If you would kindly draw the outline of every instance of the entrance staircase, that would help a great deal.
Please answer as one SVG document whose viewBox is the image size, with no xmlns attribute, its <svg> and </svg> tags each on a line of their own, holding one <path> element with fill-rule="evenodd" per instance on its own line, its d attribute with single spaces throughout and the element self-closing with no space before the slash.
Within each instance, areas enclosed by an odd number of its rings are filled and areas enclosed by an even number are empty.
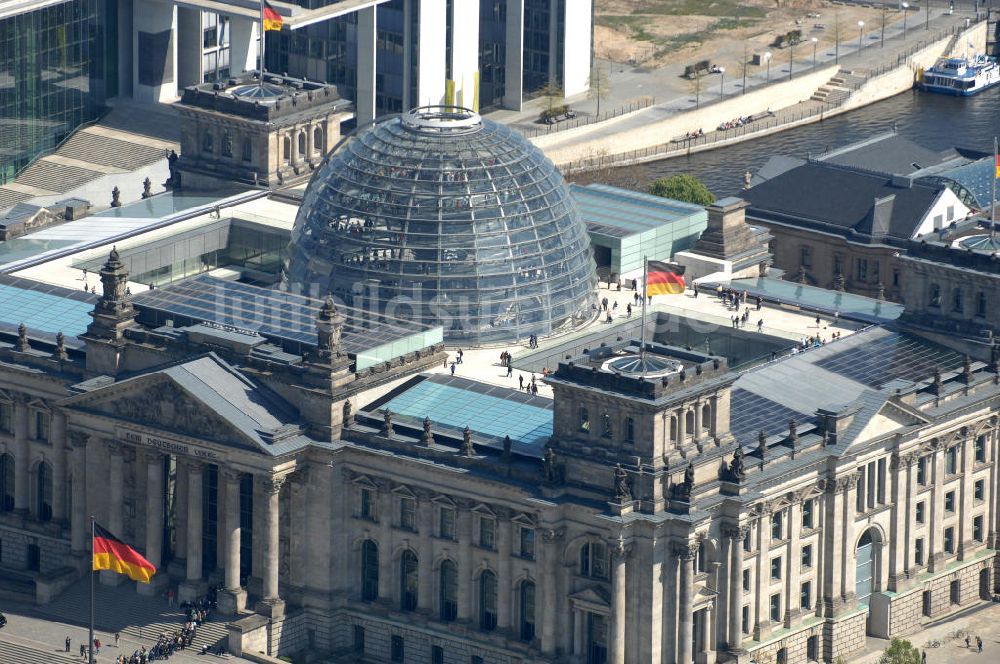
<svg viewBox="0 0 1000 664">
<path fill-rule="evenodd" d="M 54 153 L 39 158 L 18 174 L 14 181 L 0 187 L 0 212 L 36 197 L 64 194 L 105 175 L 120 174 L 125 178 L 132 172 L 166 158 L 170 150 L 179 151 L 179 123 L 173 107 L 162 105 L 142 105 L 123 101 L 114 107 L 106 116 L 96 123 L 79 129 L 61 144 Z"/>
</svg>

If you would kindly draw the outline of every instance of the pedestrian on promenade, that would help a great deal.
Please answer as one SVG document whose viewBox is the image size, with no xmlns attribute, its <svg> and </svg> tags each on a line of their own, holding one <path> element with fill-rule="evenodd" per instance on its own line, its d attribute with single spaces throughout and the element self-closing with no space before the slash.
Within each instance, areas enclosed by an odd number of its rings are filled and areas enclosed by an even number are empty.
<svg viewBox="0 0 1000 664">
<path fill-rule="evenodd" d="M 519 390 L 524 388 L 524 376 L 519 374 Z"/>
<path fill-rule="evenodd" d="M 120 639 L 120 633 L 116 632 L 114 636 L 115 642 L 115 647 L 119 649 Z"/>
<path fill-rule="evenodd" d="M 507 372 L 506 376 L 511 378 L 513 371 L 512 365 L 508 364 L 507 368 Z"/>
<path fill-rule="evenodd" d="M 450 371 L 452 376 L 455 376 L 456 366 L 455 362 L 452 362 L 450 366 Z"/>
<path fill-rule="evenodd" d="M 70 651 L 71 643 L 71 639 L 69 635 L 68 634 L 65 638 L 65 652 L 69 652 Z"/>
<path fill-rule="evenodd" d="M 976 635 L 976 641 L 977 649 L 979 654 L 982 654 L 983 650 L 983 641 L 980 636 Z"/>
<path fill-rule="evenodd" d="M 965 637 L 965 642 L 967 650 L 968 649 L 971 647 L 970 638 L 967 634 Z"/>
</svg>

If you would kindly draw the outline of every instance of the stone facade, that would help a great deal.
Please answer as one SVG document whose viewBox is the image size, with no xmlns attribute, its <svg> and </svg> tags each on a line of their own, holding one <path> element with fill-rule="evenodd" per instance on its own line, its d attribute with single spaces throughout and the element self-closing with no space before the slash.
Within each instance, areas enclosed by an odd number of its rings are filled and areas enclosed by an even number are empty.
<svg viewBox="0 0 1000 664">
<path fill-rule="evenodd" d="M 356 372 L 338 345 L 341 318 L 330 303 L 317 318 L 317 348 L 289 365 L 265 359 L 203 330 L 153 331 L 136 324 L 120 259 L 113 254 L 101 274 L 104 292 L 82 350 L 60 353 L 20 339 L 0 346 L 0 504 L 0 562 L 5 572 L 35 579 L 63 570 L 78 573 L 85 558 L 87 515 L 139 547 L 162 570 L 147 592 L 177 583 L 182 598 L 196 597 L 210 584 L 223 583 L 222 607 L 245 611 L 229 625 L 232 650 L 327 651 L 344 661 L 520 664 L 529 662 L 602 664 L 833 661 L 862 649 L 867 635 L 908 634 L 927 622 L 986 601 L 996 590 L 999 366 L 969 363 L 967 370 L 902 387 L 863 418 L 856 409 L 835 407 L 816 413 L 817 425 L 736 443 L 731 424 L 746 413 L 730 412 L 735 375 L 721 358 L 654 344 L 645 351 L 677 369 L 654 379 L 603 370 L 605 360 L 635 351 L 627 345 L 564 361 L 549 378 L 555 394 L 554 433 L 545 450 L 504 449 L 497 442 L 437 427 L 364 410 L 364 392 L 387 377 Z M 395 377 L 442 361 L 437 347 L 396 362 Z"/>
<path fill-rule="evenodd" d="M 353 116 L 349 102 L 340 98 L 335 86 L 267 74 L 263 87 L 250 73 L 239 79 L 232 79 L 227 86 L 208 84 L 186 88 L 180 102 L 175 105 L 181 115 L 181 154 L 176 166 L 180 186 L 189 189 L 216 189 L 232 182 L 272 187 L 306 180 L 340 139 L 342 123 Z M 262 90 L 268 94 L 258 95 L 257 90 Z"/>
</svg>

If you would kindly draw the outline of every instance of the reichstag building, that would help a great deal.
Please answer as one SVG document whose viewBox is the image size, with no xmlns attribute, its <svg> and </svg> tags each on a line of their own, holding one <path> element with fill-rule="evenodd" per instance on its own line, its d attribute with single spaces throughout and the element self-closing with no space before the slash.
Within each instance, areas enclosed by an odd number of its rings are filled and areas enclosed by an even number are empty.
<svg viewBox="0 0 1000 664">
<path fill-rule="evenodd" d="M 315 173 L 296 225 L 282 290 L 201 276 L 132 295 L 119 251 L 111 250 L 101 268 L 99 294 L 33 286 L 4 276 L 0 285 L 87 308 L 91 323 L 80 337 L 5 326 L 0 346 L 0 579 L 15 579 L 43 602 L 85 574 L 90 514 L 162 570 L 140 593 L 161 593 L 169 582 L 185 600 L 221 584 L 220 607 L 231 616 L 229 649 L 291 656 L 307 649 L 346 662 L 665 664 L 834 661 L 863 649 L 866 638 L 911 634 L 929 621 L 987 602 L 996 591 L 999 358 L 969 356 L 900 328 L 875 325 L 827 345 L 739 370 L 717 355 L 656 340 L 644 346 L 626 337 L 563 357 L 546 378 L 553 400 L 428 371 L 446 360 L 445 342 L 524 338 L 586 323 L 595 298 L 593 266 L 565 185 L 541 155 L 475 115 L 434 111 L 384 121 L 348 140 Z M 476 297 L 475 282 L 489 272 L 497 287 L 488 304 L 473 302 L 465 314 L 445 307 L 449 324 L 347 300 L 351 281 L 377 279 L 375 301 L 386 303 L 421 280 L 438 298 Z M 502 418 L 512 433 L 496 437 L 483 421 Z M 400 414 L 419 395 L 427 417 Z M 332 298 L 309 285 L 324 278 Z"/>
</svg>

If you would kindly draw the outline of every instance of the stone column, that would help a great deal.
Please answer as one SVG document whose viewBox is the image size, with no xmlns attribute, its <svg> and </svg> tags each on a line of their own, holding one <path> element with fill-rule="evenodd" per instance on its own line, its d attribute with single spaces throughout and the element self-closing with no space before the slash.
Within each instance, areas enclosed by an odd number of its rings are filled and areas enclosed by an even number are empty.
<svg viewBox="0 0 1000 664">
<path fill-rule="evenodd" d="M 457 514 L 458 556 L 458 596 L 457 619 L 464 622 L 470 621 L 472 616 L 472 606 L 473 600 L 471 587 L 472 565 L 472 550 L 471 546 L 473 530 L 472 525 L 472 513 L 465 509 L 459 508 Z"/>
<path fill-rule="evenodd" d="M 52 484 L 53 488 L 52 511 L 52 518 L 56 523 L 65 524 L 66 520 L 66 478 L 67 450 L 66 417 L 62 412 L 54 411 L 52 415 L 49 438 L 53 448 L 53 458 L 52 462 L 53 474 Z"/>
<path fill-rule="evenodd" d="M 419 554 L 418 563 L 418 610 L 428 614 L 432 614 L 435 606 L 433 592 L 436 585 L 433 576 L 433 553 L 434 549 L 432 536 L 433 530 L 435 503 L 422 498 L 417 504 L 418 514 L 418 550 Z"/>
<path fill-rule="evenodd" d="M 686 424 L 685 420 L 686 411 L 685 407 L 677 410 L 678 425 L 677 434 L 678 432 L 677 441 L 678 446 L 683 445 L 685 441 L 686 431 Z"/>
<path fill-rule="evenodd" d="M 219 608 L 225 615 L 234 615 L 244 610 L 246 606 L 246 591 L 241 587 L 240 578 L 241 556 L 240 488 L 241 473 L 223 469 L 221 474 L 224 482 L 225 500 L 225 554 L 226 558 L 225 569 L 224 589 L 219 595 Z"/>
<path fill-rule="evenodd" d="M 678 561 L 679 569 L 677 631 L 677 664 L 691 664 L 693 653 L 693 635 L 692 631 L 693 621 L 692 611 L 694 562 L 695 550 L 685 543 L 674 547 L 674 553 Z"/>
<path fill-rule="evenodd" d="M 856 596 L 856 554 L 855 550 L 856 538 L 855 526 L 856 514 L 856 504 L 858 483 L 856 474 L 850 477 L 850 481 L 846 483 L 844 503 L 844 512 L 842 517 L 843 529 L 843 548 L 841 556 L 843 580 L 841 595 L 845 607 L 852 607 Z"/>
<path fill-rule="evenodd" d="M 108 477 L 108 497 L 109 501 L 108 522 L 108 529 L 115 535 L 121 538 L 123 531 L 123 450 L 121 444 L 114 441 L 106 441 L 109 452 Z"/>
<path fill-rule="evenodd" d="M 728 620 L 727 643 L 730 653 L 735 654 L 742 651 L 742 612 L 744 591 L 742 586 L 743 554 L 742 542 L 748 531 L 748 525 L 727 529 L 725 541 L 728 546 L 728 607 L 727 612 Z"/>
<path fill-rule="evenodd" d="M 801 611 L 799 590 L 800 592 L 801 548 L 800 536 L 801 528 L 801 503 L 790 504 L 787 510 L 787 534 L 788 544 L 786 548 L 785 562 L 786 566 L 785 581 L 785 606 L 784 627 L 791 628 L 794 619 Z"/>
<path fill-rule="evenodd" d="M 974 439 L 970 436 L 963 441 L 961 455 L 961 467 L 962 477 L 959 495 L 958 515 L 959 523 L 957 547 L 958 559 L 965 560 L 968 552 L 974 550 L 972 539 L 972 511 L 970 507 L 973 503 L 973 472 L 975 461 L 973 449 Z"/>
<path fill-rule="evenodd" d="M 187 478 L 186 545 L 186 581 L 180 585 L 178 596 L 180 601 L 192 601 L 198 599 L 204 592 L 206 584 L 202 581 L 203 559 L 203 465 L 196 462 L 183 462 L 182 469 Z"/>
<path fill-rule="evenodd" d="M 542 556 L 539 562 L 539 568 L 544 571 L 541 578 L 542 586 L 541 598 L 536 598 L 536 606 L 544 607 L 541 612 L 541 649 L 543 654 L 551 656 L 555 654 L 557 640 L 555 622 L 557 609 L 559 605 L 556 596 L 556 579 L 560 556 L 559 551 L 562 533 L 550 528 L 544 528 L 542 532 L 542 545 L 540 549 Z"/>
<path fill-rule="evenodd" d="M 88 525 L 86 498 L 86 447 L 89 436 L 81 432 L 71 432 L 70 438 L 72 465 L 73 469 L 72 478 L 72 493 L 70 525 L 71 529 L 71 550 L 76 554 L 82 554 L 88 547 Z"/>
<path fill-rule="evenodd" d="M 394 564 L 392 553 L 393 549 L 393 533 L 392 522 L 394 517 L 393 502 L 394 494 L 384 489 L 378 493 L 378 505 L 377 516 L 379 523 L 379 566 L 378 593 L 379 601 L 386 604 L 392 604 L 399 585 L 395 583 Z"/>
<path fill-rule="evenodd" d="M 377 18 L 376 7 L 372 6 L 359 10 L 357 14 L 357 82 L 356 114 L 358 126 L 370 121 L 375 117 L 377 32 Z"/>
<path fill-rule="evenodd" d="M 506 514 L 499 514 L 498 519 L 498 536 L 497 540 L 498 558 L 498 630 L 508 630 L 511 625 L 511 598 L 512 594 L 511 577 L 512 525 Z"/>
<path fill-rule="evenodd" d="M 697 402 L 692 406 L 694 409 L 694 430 L 693 435 L 696 440 L 700 440 L 702 437 L 703 425 L 701 420 L 702 402 Z"/>
<path fill-rule="evenodd" d="M 891 485 L 891 516 L 889 542 L 884 543 L 890 551 L 887 590 L 895 591 L 901 588 L 904 582 L 910 531 L 909 523 L 910 513 L 910 496 L 907 490 L 909 486 L 909 464 L 906 458 L 896 458 L 891 459 L 889 478 Z"/>
<path fill-rule="evenodd" d="M 928 545 L 926 557 L 928 572 L 939 572 L 944 561 L 943 543 L 944 486 L 945 482 L 944 463 L 944 451 L 939 448 L 934 451 L 931 456 L 932 470 L 931 484 L 932 488 L 930 504 L 931 516 L 931 526 L 928 533 Z"/>
<path fill-rule="evenodd" d="M 843 516 L 844 491 L 837 488 L 846 481 L 842 478 L 838 480 L 831 480 L 826 484 L 824 500 L 824 528 L 822 532 L 822 540 L 825 554 L 821 570 L 824 577 L 823 591 L 824 616 L 833 618 L 841 605 L 840 601 L 842 577 L 841 566 L 843 532 L 840 522 Z"/>
<path fill-rule="evenodd" d="M 626 658 L 626 603 L 627 581 L 626 577 L 628 550 L 623 541 L 619 540 L 611 544 L 613 565 L 612 572 L 612 604 L 611 627 L 608 664 L 625 664 Z"/>
<path fill-rule="evenodd" d="M 174 534 L 176 550 L 174 559 L 170 564 L 172 576 L 186 576 L 186 560 L 188 545 L 186 522 L 188 511 L 188 496 L 189 492 L 188 475 L 184 468 L 183 462 L 178 458 L 175 475 L 174 509 L 177 521 L 175 525 Z"/>
<path fill-rule="evenodd" d="M 767 510 L 758 518 L 757 527 L 758 553 L 757 557 L 755 593 L 755 612 L 754 639 L 762 641 L 770 632 L 769 598 L 770 574 L 770 517 L 771 511 Z"/>
<path fill-rule="evenodd" d="M 280 533 L 279 529 L 280 517 L 280 490 L 286 478 L 278 476 L 269 476 L 264 481 L 264 486 L 266 497 L 266 505 L 264 542 L 265 554 L 264 552 L 265 568 L 263 576 L 263 599 L 256 605 L 256 611 L 261 614 L 273 618 L 281 618 L 284 614 L 284 601 L 280 599 L 279 594 Z"/>
<path fill-rule="evenodd" d="M 161 566 L 161 559 L 163 528 L 163 455 L 155 451 L 147 451 L 144 457 L 147 471 L 146 488 L 146 530 L 145 557 L 158 571 Z M 166 574 L 155 574 L 151 584 L 137 583 L 137 590 L 140 594 L 151 595 L 158 594 L 168 581 Z"/>
<path fill-rule="evenodd" d="M 573 609 L 573 653 L 581 656 L 584 655 L 585 646 L 584 642 L 585 636 L 584 629 L 584 625 L 586 618 L 586 613 L 580 609 Z"/>
<path fill-rule="evenodd" d="M 30 453 L 29 440 L 29 408 L 23 400 L 17 400 L 14 404 L 14 438 L 15 460 L 15 510 L 22 514 L 27 514 L 29 506 L 29 457 Z"/>
</svg>

